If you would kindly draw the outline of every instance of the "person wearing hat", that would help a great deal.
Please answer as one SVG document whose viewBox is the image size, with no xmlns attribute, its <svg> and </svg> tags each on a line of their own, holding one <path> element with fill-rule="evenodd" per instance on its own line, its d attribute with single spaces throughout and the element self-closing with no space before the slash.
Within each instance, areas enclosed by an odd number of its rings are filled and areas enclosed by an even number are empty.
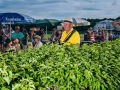
<svg viewBox="0 0 120 90">
<path fill-rule="evenodd" d="M 29 37 L 30 35 L 30 40 L 28 41 L 34 42 L 34 38 L 36 34 L 35 31 L 36 33 L 36 28 L 30 28 L 30 33 Z"/>
<path fill-rule="evenodd" d="M 55 42 L 55 38 L 57 30 L 56 28 L 53 28 L 51 34 L 50 43 L 54 43 Z"/>
<path fill-rule="evenodd" d="M 16 52 L 16 48 L 13 46 L 12 45 L 12 39 L 11 41 L 8 37 L 5 41 L 4 50 L 2 51 L 7 52 L 12 52 L 12 51 Z"/>
<path fill-rule="evenodd" d="M 22 40 L 24 38 L 24 34 L 21 32 L 20 31 L 20 27 L 19 26 L 15 26 L 15 32 L 11 34 L 13 35 L 11 36 L 13 39 L 18 38 L 16 39 Z"/>
<path fill-rule="evenodd" d="M 56 34 L 54 35 L 53 40 L 54 41 L 60 43 L 60 39 L 62 35 L 63 27 L 61 26 L 57 26 Z"/>
<path fill-rule="evenodd" d="M 91 26 L 88 31 L 88 40 L 94 42 L 95 42 L 95 37 L 96 37 L 95 33 L 92 28 Z"/>
<path fill-rule="evenodd" d="M 20 41 L 21 48 L 23 48 L 23 45 L 24 35 L 21 31 L 20 33 L 20 27 L 19 26 L 15 26 L 15 32 L 11 34 L 11 38 L 13 39 L 17 39 L 16 38 Z"/>
<path fill-rule="evenodd" d="M 38 35 L 37 35 L 34 37 L 35 43 L 34 49 L 35 48 L 39 47 L 43 45 L 41 41 L 41 37 Z"/>
<path fill-rule="evenodd" d="M 66 45 L 76 44 L 80 45 L 80 35 L 77 31 L 73 29 L 73 25 L 72 20 L 71 18 L 66 18 L 63 23 L 64 30 L 61 37 L 60 42 L 60 44 L 68 44 Z"/>
</svg>

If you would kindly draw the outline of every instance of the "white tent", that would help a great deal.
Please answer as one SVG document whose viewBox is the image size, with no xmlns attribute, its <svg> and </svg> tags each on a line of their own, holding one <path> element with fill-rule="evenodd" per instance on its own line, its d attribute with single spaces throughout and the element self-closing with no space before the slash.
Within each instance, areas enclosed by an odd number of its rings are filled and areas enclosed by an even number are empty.
<svg viewBox="0 0 120 90">
<path fill-rule="evenodd" d="M 75 18 L 67 17 L 66 16 L 65 21 L 66 19 L 71 21 L 73 24 L 73 26 L 85 26 L 90 25 L 90 22 L 89 22 L 85 20 L 80 18 Z M 63 23 L 61 23 L 62 25 L 63 27 Z"/>
<path fill-rule="evenodd" d="M 107 30 L 113 30 L 114 28 L 113 23 L 112 25 L 113 21 L 109 20 L 104 20 L 102 21 L 101 21 L 97 23 L 96 24 L 93 28 L 95 30 L 99 29 L 98 28 L 102 29 L 103 27 Z"/>
</svg>

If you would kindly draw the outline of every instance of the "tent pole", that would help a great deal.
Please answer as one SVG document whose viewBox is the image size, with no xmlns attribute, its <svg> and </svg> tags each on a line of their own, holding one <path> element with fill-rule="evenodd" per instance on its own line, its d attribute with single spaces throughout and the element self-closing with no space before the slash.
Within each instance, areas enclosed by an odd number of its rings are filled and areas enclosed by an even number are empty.
<svg viewBox="0 0 120 90">
<path fill-rule="evenodd" d="M 108 30 L 106 30 L 106 34 L 107 32 L 106 37 L 106 42 L 108 42 Z"/>
<path fill-rule="evenodd" d="M 47 25 L 46 28 L 46 38 L 48 41 L 47 30 Z"/>
<path fill-rule="evenodd" d="M 10 40 L 11 38 L 11 20 L 10 22 Z"/>
</svg>

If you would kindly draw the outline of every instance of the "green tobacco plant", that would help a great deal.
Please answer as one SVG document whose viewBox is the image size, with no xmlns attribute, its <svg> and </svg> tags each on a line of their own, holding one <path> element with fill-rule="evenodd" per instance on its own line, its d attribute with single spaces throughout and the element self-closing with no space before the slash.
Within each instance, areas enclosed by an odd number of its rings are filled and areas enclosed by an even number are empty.
<svg viewBox="0 0 120 90">
<path fill-rule="evenodd" d="M 119 90 L 120 88 L 120 41 L 119 39 L 117 40 L 108 42 L 104 42 L 99 44 L 86 45 L 85 43 L 83 46 L 71 45 L 72 46 L 61 45 L 56 45 L 58 44 L 52 45 L 45 45 L 39 48 L 35 49 L 30 49 L 16 53 L 8 53 L 0 54 L 0 61 L 1 59 L 0 66 L 0 89 L 3 90 Z"/>
</svg>

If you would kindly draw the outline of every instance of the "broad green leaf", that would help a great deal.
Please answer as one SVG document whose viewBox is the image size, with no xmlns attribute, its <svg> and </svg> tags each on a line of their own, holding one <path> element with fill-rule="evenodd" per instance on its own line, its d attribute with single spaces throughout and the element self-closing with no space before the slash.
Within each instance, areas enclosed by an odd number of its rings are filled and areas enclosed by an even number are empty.
<svg viewBox="0 0 120 90">
<path fill-rule="evenodd" d="M 9 77 L 3 77 L 3 79 L 7 82 L 8 86 L 10 84 L 10 80 Z"/>
</svg>

